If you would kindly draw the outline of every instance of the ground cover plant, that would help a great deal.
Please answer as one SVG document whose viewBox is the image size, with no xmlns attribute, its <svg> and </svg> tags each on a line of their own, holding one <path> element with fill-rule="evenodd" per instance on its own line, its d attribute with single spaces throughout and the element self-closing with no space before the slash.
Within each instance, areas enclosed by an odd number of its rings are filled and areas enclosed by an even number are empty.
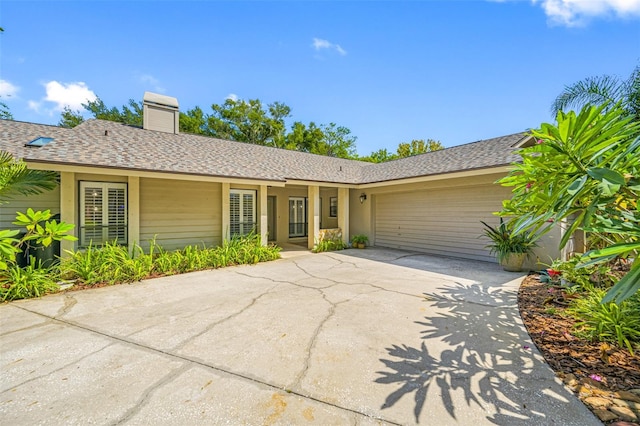
<svg viewBox="0 0 640 426">
<path fill-rule="evenodd" d="M 317 241 L 312 250 L 313 253 L 318 253 L 330 251 L 344 250 L 348 246 L 343 242 L 341 238 L 332 238 L 330 239 L 324 239 Z"/>
<path fill-rule="evenodd" d="M 248 236 L 234 237 L 217 247 L 188 246 L 180 250 L 167 251 L 154 241 L 150 243 L 150 248 L 146 253 L 138 244 L 130 248 L 112 242 L 99 247 L 91 245 L 85 249 L 72 252 L 58 264 L 47 268 L 43 267 L 33 258 L 27 266 L 22 268 L 16 264 L 11 265 L 7 270 L 0 272 L 0 300 L 7 301 L 40 296 L 58 291 L 60 280 L 74 283 L 76 289 L 138 281 L 143 279 L 243 264 L 252 264 L 279 259 L 281 247 L 273 245 L 263 246 L 259 235 L 252 234 Z"/>
<path fill-rule="evenodd" d="M 85 250 L 75 251 L 61 261 L 59 268 L 62 278 L 75 281 L 80 285 L 87 286 L 132 282 L 147 278 L 243 264 L 252 264 L 278 259 L 281 248 L 274 245 L 262 246 L 260 235 L 253 234 L 246 236 L 235 236 L 217 247 L 196 246 L 188 246 L 180 250 L 166 251 L 153 240 L 147 253 L 138 244 L 130 248 L 113 243 L 99 247 L 88 246 Z"/>
</svg>

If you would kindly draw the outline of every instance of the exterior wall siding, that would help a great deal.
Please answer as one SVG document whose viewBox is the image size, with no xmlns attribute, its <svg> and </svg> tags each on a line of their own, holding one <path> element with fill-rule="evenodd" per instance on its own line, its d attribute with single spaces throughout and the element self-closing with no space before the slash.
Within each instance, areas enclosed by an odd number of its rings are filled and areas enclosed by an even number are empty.
<svg viewBox="0 0 640 426">
<path fill-rule="evenodd" d="M 203 245 L 212 246 L 221 244 L 222 239 L 221 224 L 221 184 L 213 183 L 142 178 L 140 182 L 140 245 L 147 250 L 150 241 L 156 236 L 156 242 L 168 250 L 180 249 L 188 245 Z"/>
<path fill-rule="evenodd" d="M 16 216 L 16 212 L 25 212 L 29 207 L 37 211 L 51 210 L 53 215 L 60 213 L 60 189 L 58 185 L 54 190 L 45 192 L 41 194 L 28 196 L 19 195 L 12 198 L 8 203 L 0 205 L 0 229 L 19 229 L 19 227 L 12 224 Z"/>
</svg>

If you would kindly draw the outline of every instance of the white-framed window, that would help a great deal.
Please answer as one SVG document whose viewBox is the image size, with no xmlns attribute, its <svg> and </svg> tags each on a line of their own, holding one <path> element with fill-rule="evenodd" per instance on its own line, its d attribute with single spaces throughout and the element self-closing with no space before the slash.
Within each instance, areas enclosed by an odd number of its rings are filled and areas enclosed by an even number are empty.
<svg viewBox="0 0 640 426">
<path fill-rule="evenodd" d="M 236 236 L 238 235 L 242 236 L 250 233 L 256 231 L 256 190 L 251 190 L 230 189 L 230 236 Z"/>
<path fill-rule="evenodd" d="M 127 244 L 128 222 L 127 191 L 127 183 L 122 183 L 81 181 L 79 186 L 80 216 L 79 245 L 85 247 L 90 244 L 101 245 L 107 242 L 116 242 L 120 244 Z"/>
</svg>

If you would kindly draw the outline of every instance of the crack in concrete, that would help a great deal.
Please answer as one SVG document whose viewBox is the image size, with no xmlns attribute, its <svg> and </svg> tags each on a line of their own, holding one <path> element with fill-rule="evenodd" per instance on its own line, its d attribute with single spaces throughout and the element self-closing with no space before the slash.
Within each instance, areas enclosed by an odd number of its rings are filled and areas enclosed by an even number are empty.
<svg viewBox="0 0 640 426">
<path fill-rule="evenodd" d="M 101 348 L 84 355 L 79 358 L 72 361 L 47 373 L 36 376 L 3 390 L 0 390 L 0 394 L 6 393 L 11 390 L 52 374 L 56 373 L 65 369 L 75 364 L 108 348 L 115 344 L 112 342 Z"/>
<path fill-rule="evenodd" d="M 251 302 L 238 311 L 233 313 L 210 324 L 197 334 L 193 335 L 170 348 L 171 351 L 176 351 L 184 347 L 188 343 L 192 341 L 206 333 L 210 331 L 217 326 L 225 322 L 242 314 L 252 307 L 261 298 L 269 293 L 280 284 L 275 284 L 267 289 L 263 292 L 257 296 L 252 299 Z"/>
<path fill-rule="evenodd" d="M 351 265 L 357 269 L 363 269 L 362 267 L 354 262 L 349 262 L 339 258 L 337 258 L 331 255 L 325 253 L 325 257 L 327 257 L 338 262 L 338 265 L 333 266 L 329 269 L 332 269 L 336 267 L 344 264 Z"/>
<path fill-rule="evenodd" d="M 327 314 L 323 320 L 319 323 L 311 337 L 308 345 L 306 349 L 306 355 L 304 365 L 302 369 L 296 376 L 293 383 L 289 386 L 292 388 L 298 387 L 300 383 L 306 375 L 308 371 L 311 357 L 316 345 L 317 339 L 319 335 L 327 321 L 335 314 L 335 310 L 338 303 L 334 303 L 329 300 L 328 299 L 322 290 L 320 290 L 323 298 L 326 302 L 330 304 L 329 310 Z"/>
<path fill-rule="evenodd" d="M 30 310 L 24 307 L 16 307 L 36 315 L 50 319 L 54 322 L 63 324 L 95 334 L 151 353 L 164 355 L 168 357 L 204 367 L 232 377 L 265 386 L 273 390 L 282 391 L 282 387 L 266 381 L 255 378 L 236 372 L 187 356 L 148 346 L 139 342 L 116 336 L 64 319 L 53 318 L 39 312 Z M 287 393 L 327 406 L 368 418 L 382 421 L 394 425 L 401 426 L 401 424 L 396 422 L 379 417 L 374 417 L 358 410 L 323 400 L 322 399 L 293 390 L 289 390 Z"/>
<path fill-rule="evenodd" d="M 72 308 L 77 304 L 77 300 L 71 295 L 67 293 L 66 295 L 65 293 L 64 303 L 62 307 L 60 308 L 55 316 L 55 318 L 62 317 L 69 313 Z"/>
<path fill-rule="evenodd" d="M 52 321 L 49 319 L 45 319 L 43 322 L 36 324 L 5 332 L 6 333 L 0 333 L 0 337 L 4 337 L 9 335 L 15 333 L 28 330 L 37 328 L 52 324 Z"/>
<path fill-rule="evenodd" d="M 184 363 L 183 365 L 173 370 L 148 387 L 147 389 L 143 391 L 141 396 L 136 403 L 117 420 L 112 425 L 120 425 L 131 419 L 140 412 L 143 407 L 148 403 L 149 399 L 158 389 L 174 380 L 193 366 Z"/>
</svg>

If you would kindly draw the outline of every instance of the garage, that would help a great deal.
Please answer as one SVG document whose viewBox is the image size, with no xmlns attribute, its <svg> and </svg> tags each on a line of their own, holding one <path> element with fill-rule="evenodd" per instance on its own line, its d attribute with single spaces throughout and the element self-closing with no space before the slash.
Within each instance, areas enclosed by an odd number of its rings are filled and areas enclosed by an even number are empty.
<svg viewBox="0 0 640 426">
<path fill-rule="evenodd" d="M 374 200 L 375 245 L 385 247 L 416 251 L 432 254 L 495 262 L 495 258 L 485 247 L 487 240 L 479 237 L 483 229 L 482 220 L 490 224 L 497 224 L 499 219 L 492 213 L 501 209 L 503 199 L 509 198 L 509 190 L 493 183 L 485 181 L 481 184 L 473 185 L 426 188 L 418 191 L 397 192 L 377 194 Z"/>
</svg>

